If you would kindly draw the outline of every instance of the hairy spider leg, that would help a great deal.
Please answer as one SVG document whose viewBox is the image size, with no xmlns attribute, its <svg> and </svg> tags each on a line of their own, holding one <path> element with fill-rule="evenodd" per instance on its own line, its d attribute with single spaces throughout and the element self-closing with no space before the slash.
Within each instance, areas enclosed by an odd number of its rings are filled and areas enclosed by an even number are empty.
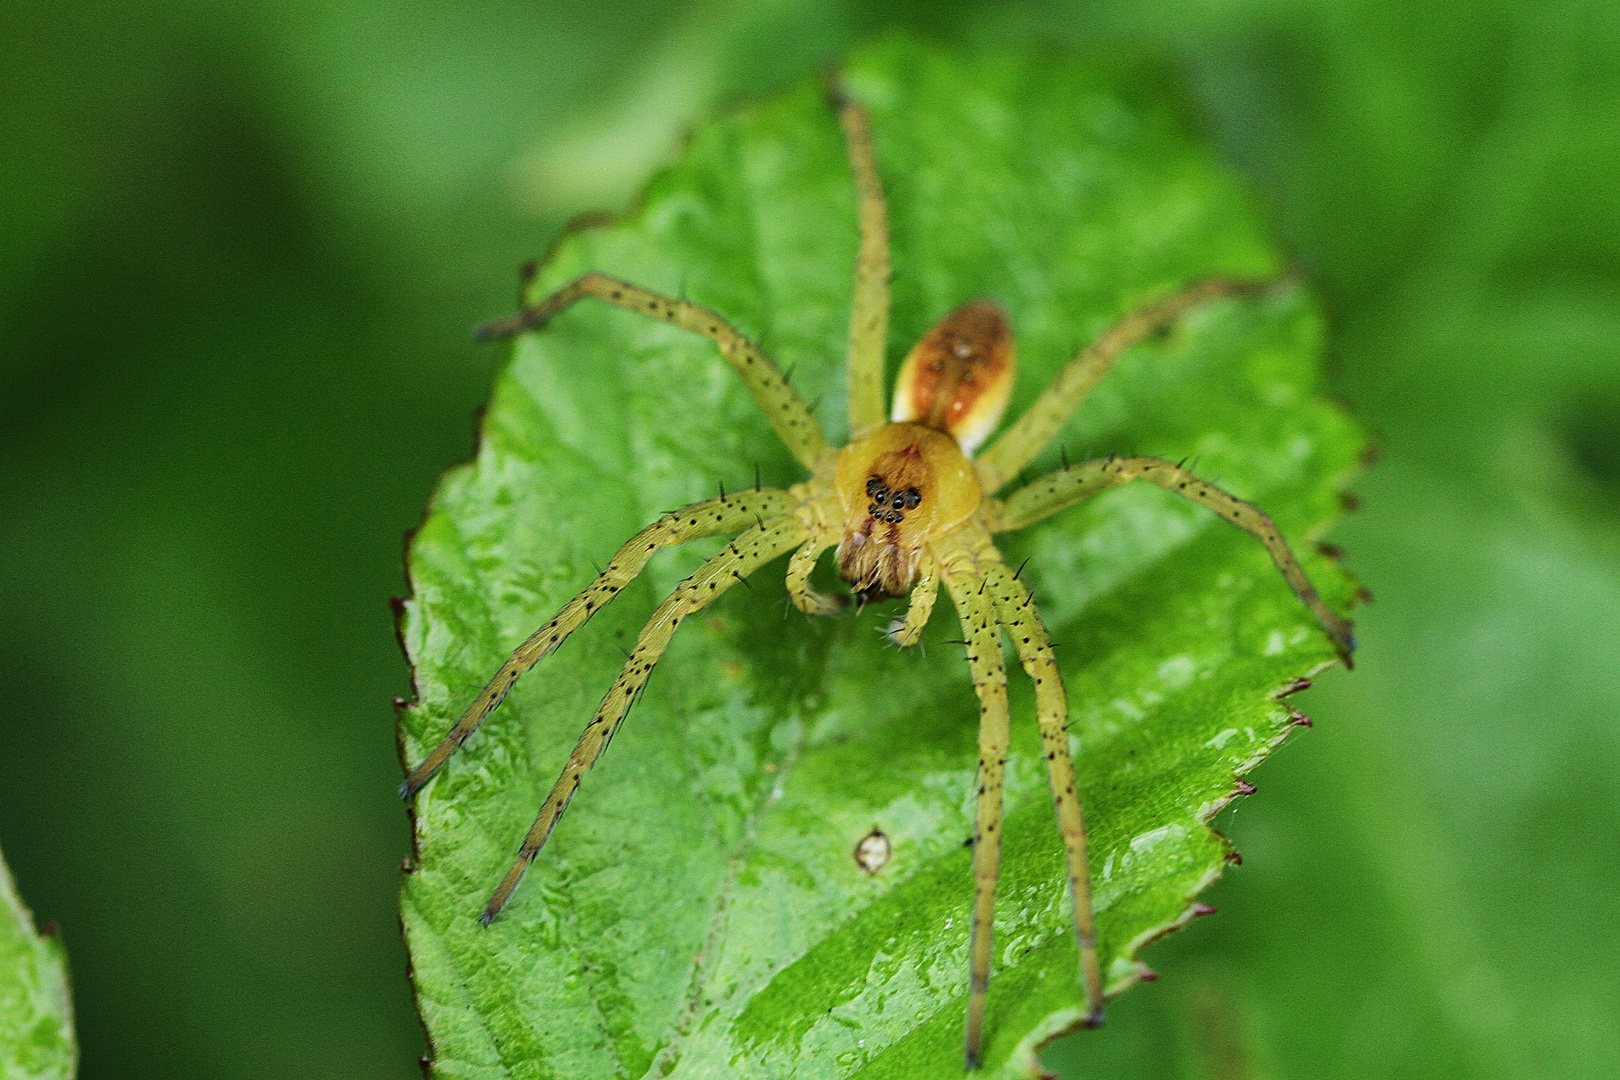
<svg viewBox="0 0 1620 1080">
<path fill-rule="evenodd" d="M 944 582 L 958 611 L 974 688 L 980 700 L 979 760 L 977 774 L 977 805 L 973 843 L 974 890 L 970 936 L 970 991 L 964 1042 L 968 1067 L 977 1069 L 991 968 L 994 901 L 999 872 L 1004 774 L 1009 742 L 1009 711 L 999 626 L 991 599 L 984 594 L 984 582 L 975 568 L 973 556 L 965 548 L 947 558 L 943 572 Z"/>
<path fill-rule="evenodd" d="M 514 315 L 485 324 L 474 333 L 478 341 L 510 337 L 540 327 L 579 300 L 587 297 L 662 319 L 714 341 L 723 357 L 741 376 L 781 440 L 800 462 L 813 471 L 832 453 L 807 403 L 766 353 L 715 312 L 685 300 L 672 298 L 592 270 Z"/>
<path fill-rule="evenodd" d="M 787 591 L 796 607 L 807 615 L 834 615 L 846 609 L 850 598 L 843 594 L 829 595 L 814 590 L 809 583 L 809 577 L 821 554 L 838 544 L 839 532 L 829 529 L 817 530 L 790 558 L 786 580 Z"/>
<path fill-rule="evenodd" d="M 1038 720 L 1059 829 L 1064 843 L 1080 967 L 1088 1011 L 1083 1023 L 1090 1028 L 1103 1024 L 1103 983 L 1096 945 L 1093 904 L 1084 818 L 1069 748 L 1067 697 L 1048 636 L 1029 590 L 1003 562 L 988 563 L 983 574 L 997 614 L 1035 688 Z"/>
<path fill-rule="evenodd" d="M 1256 295 L 1274 282 L 1268 280 L 1213 276 L 1201 280 L 1176 293 L 1135 310 L 1118 320 L 1076 355 L 1051 382 L 1028 410 L 975 461 L 985 493 L 993 493 L 1017 475 L 1054 437 L 1099 381 L 1110 371 L 1120 352 L 1169 325 L 1192 307 L 1218 297 Z"/>
<path fill-rule="evenodd" d="M 1295 594 L 1313 613 L 1334 642 L 1347 667 L 1352 667 L 1355 642 L 1352 623 L 1328 608 L 1270 517 L 1258 508 L 1173 463 L 1153 457 L 1095 459 L 1065 468 L 1028 484 L 1008 498 L 1001 506 L 1001 521 L 994 527 L 997 532 L 1021 528 L 1047 517 L 1106 488 L 1135 479 L 1143 479 L 1215 511 L 1219 516 L 1259 538 Z"/>
<path fill-rule="evenodd" d="M 848 420 L 852 440 L 885 422 L 884 361 L 890 306 L 890 264 L 887 208 L 876 159 L 869 116 L 861 104 L 839 93 L 836 102 L 854 179 L 858 206 L 859 246 L 848 345 Z"/>
<path fill-rule="evenodd" d="M 645 624 L 623 668 L 584 731 L 521 845 L 517 859 L 492 896 L 479 920 L 487 926 L 507 903 L 529 865 L 535 859 L 578 788 L 582 774 L 598 760 L 665 651 L 682 619 L 708 605 L 727 589 L 773 559 L 793 549 L 806 539 L 806 525 L 796 517 L 789 515 L 762 522 L 739 535 L 677 587 Z"/>
<path fill-rule="evenodd" d="M 654 553 L 660 548 L 678 545 L 697 538 L 738 533 L 765 518 L 776 518 L 791 511 L 798 502 L 797 496 L 780 489 L 760 489 L 694 503 L 667 514 L 629 540 L 590 584 L 564 606 L 559 613 L 515 649 L 445 738 L 412 772 L 400 789 L 401 798 L 410 799 L 499 704 L 521 676 L 552 651 L 640 574 Z"/>
</svg>

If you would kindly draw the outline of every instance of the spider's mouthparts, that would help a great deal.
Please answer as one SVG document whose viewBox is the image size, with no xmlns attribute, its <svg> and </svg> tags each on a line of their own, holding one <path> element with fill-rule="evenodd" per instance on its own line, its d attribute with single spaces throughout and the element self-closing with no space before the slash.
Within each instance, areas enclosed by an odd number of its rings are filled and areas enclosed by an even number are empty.
<svg viewBox="0 0 1620 1080">
<path fill-rule="evenodd" d="M 847 528 L 836 554 L 840 577 L 849 584 L 859 607 L 876 600 L 907 595 L 915 578 L 920 553 L 917 546 L 904 543 L 898 529 L 891 526 L 882 538 L 873 535 L 868 519 L 861 527 Z"/>
<path fill-rule="evenodd" d="M 881 585 L 875 582 L 857 588 L 853 590 L 858 612 L 863 609 L 868 603 L 890 598 L 893 594 L 889 592 Z"/>
</svg>

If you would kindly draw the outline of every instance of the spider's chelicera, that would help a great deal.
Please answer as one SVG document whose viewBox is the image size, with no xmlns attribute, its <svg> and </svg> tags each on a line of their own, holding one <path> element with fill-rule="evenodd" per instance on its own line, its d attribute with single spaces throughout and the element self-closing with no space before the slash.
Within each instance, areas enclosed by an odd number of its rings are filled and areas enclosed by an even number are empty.
<svg viewBox="0 0 1620 1080">
<path fill-rule="evenodd" d="M 1007 495 L 995 497 L 1049 442 L 1123 350 L 1206 300 L 1256 294 L 1267 282 L 1208 277 L 1123 318 L 1072 359 L 1025 414 L 982 453 L 974 455 L 1007 408 L 1015 367 L 1013 335 L 1006 316 L 993 301 L 971 301 L 947 315 L 922 338 L 901 366 L 891 410 L 884 416 L 882 382 L 889 310 L 887 214 L 866 113 L 857 102 L 837 102 L 858 195 L 860 241 L 848 351 L 850 444 L 831 448 L 807 404 L 766 354 L 713 311 L 593 271 L 478 334 L 483 340 L 539 328 L 586 296 L 663 319 L 711 339 L 744 381 L 774 428 L 811 476 L 788 489 L 757 488 L 698 502 L 665 515 L 626 543 L 590 585 L 515 650 L 437 748 L 409 775 L 400 793 L 410 799 L 497 706 L 518 679 L 636 577 L 659 549 L 705 536 L 730 535 L 733 539 L 676 588 L 652 616 L 559 776 L 507 873 L 480 916 L 486 926 L 505 905 L 575 793 L 583 774 L 601 755 L 682 621 L 758 568 L 789 551 L 786 585 L 793 602 L 806 614 L 835 615 L 849 600 L 814 592 L 808 579 L 820 555 L 835 546 L 838 572 L 858 602 L 909 596 L 908 612 L 888 629 L 897 645 L 915 645 L 943 584 L 957 610 L 981 713 L 973 868 L 969 997 L 965 1041 L 967 1064 L 977 1066 L 988 985 L 1009 720 L 1001 635 L 1006 633 L 1035 689 L 1039 725 L 1067 866 L 1089 1027 L 1102 1021 L 1103 983 L 1096 950 L 1084 824 L 1070 754 L 1067 699 L 1048 637 L 1028 590 L 1003 561 L 992 536 L 1032 524 L 1109 487 L 1140 478 L 1195 501 L 1259 538 L 1296 594 L 1313 612 L 1347 662 L 1354 647 L 1350 623 L 1325 605 L 1268 515 L 1175 464 L 1151 457 L 1106 458 L 1068 465 Z"/>
</svg>

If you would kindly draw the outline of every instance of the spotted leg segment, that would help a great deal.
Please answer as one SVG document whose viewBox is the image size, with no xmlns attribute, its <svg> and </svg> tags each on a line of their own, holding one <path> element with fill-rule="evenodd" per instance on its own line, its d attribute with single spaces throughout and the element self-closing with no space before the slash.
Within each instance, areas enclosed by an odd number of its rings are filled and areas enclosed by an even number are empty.
<svg viewBox="0 0 1620 1080">
<path fill-rule="evenodd" d="M 969 1069 L 978 1067 L 991 965 L 994 901 L 999 872 L 1004 775 L 1009 739 L 1007 684 L 997 618 L 992 602 L 970 560 L 959 560 L 945 567 L 944 580 L 959 614 L 974 688 L 980 700 L 980 725 L 976 816 L 973 843 L 974 890 L 970 937 L 970 990 L 965 1033 L 965 1053 Z"/>
<path fill-rule="evenodd" d="M 1082 808 L 1069 748 L 1066 694 L 1047 633 L 1028 589 L 1006 565 L 1000 562 L 987 565 L 984 577 L 997 614 L 1035 688 L 1038 719 L 1059 829 L 1064 843 L 1082 981 L 1087 1003 L 1086 1027 L 1100 1027 L 1103 1021 L 1103 982 L 1096 946 L 1093 901 L 1088 864 L 1087 841 Z"/>
<path fill-rule="evenodd" d="M 1350 666 L 1355 645 L 1352 623 L 1331 610 L 1321 598 L 1271 518 L 1255 506 L 1228 493 L 1174 463 L 1151 457 L 1096 459 L 1064 469 L 1032 482 L 1012 495 L 1002 505 L 1002 518 L 995 531 L 1023 528 L 1108 487 L 1136 479 L 1143 479 L 1209 508 L 1233 524 L 1259 538 L 1299 599 L 1311 610 L 1335 644 L 1343 660 Z"/>
<path fill-rule="evenodd" d="M 813 470 L 831 453 L 822 431 L 804 400 L 769 356 L 715 312 L 685 300 L 671 298 L 593 270 L 512 316 L 487 323 L 474 334 L 480 341 L 514 336 L 527 330 L 539 328 L 580 299 L 593 298 L 630 310 L 659 318 L 715 341 L 723 357 L 740 375 L 783 442 L 802 464 Z"/>
<path fill-rule="evenodd" d="M 975 460 L 985 492 L 995 492 L 1025 467 L 1053 438 L 1095 386 L 1110 371 L 1120 352 L 1167 326 L 1192 307 L 1220 296 L 1255 295 L 1272 283 L 1268 281 L 1217 276 L 1204 279 L 1168 297 L 1135 310 L 1117 321 L 1073 358 L 1014 425 Z"/>
<path fill-rule="evenodd" d="M 682 620 L 708 605 L 723 592 L 771 560 L 801 544 L 806 539 L 806 527 L 794 517 L 781 517 L 755 525 L 734 539 L 675 589 L 642 629 L 626 663 L 581 736 L 523 842 L 515 862 L 490 899 L 480 919 L 487 926 L 508 901 L 529 865 L 533 862 L 580 784 L 583 773 L 598 760 L 657 664 Z"/>
<path fill-rule="evenodd" d="M 756 489 L 695 503 L 667 514 L 626 543 L 586 589 L 569 601 L 554 618 L 537 630 L 512 653 L 438 746 L 413 770 L 400 789 L 401 798 L 410 799 L 499 704 L 521 676 L 557 647 L 640 574 L 656 550 L 703 537 L 738 533 L 764 519 L 776 518 L 791 511 L 798 501 L 794 495 L 779 489 Z"/>
<path fill-rule="evenodd" d="M 842 96 L 837 104 L 855 182 L 860 237 L 848 348 L 848 404 L 851 438 L 857 437 L 887 421 L 884 397 L 884 359 L 890 308 L 890 266 L 887 207 L 877 166 L 869 117 L 862 104 Z"/>
</svg>

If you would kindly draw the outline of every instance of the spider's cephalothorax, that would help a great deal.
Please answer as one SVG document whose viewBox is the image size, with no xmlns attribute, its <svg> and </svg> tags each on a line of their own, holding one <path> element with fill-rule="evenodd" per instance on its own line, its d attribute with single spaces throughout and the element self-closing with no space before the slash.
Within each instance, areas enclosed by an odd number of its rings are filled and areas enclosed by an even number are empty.
<svg viewBox="0 0 1620 1080">
<path fill-rule="evenodd" d="M 1207 277 L 1122 318 L 1071 361 L 1020 418 L 979 454 L 1007 406 L 1014 372 L 1013 333 L 1001 309 L 988 301 L 969 302 L 943 318 L 919 342 L 901 366 L 892 410 L 885 416 L 882 383 L 889 308 L 887 215 L 866 114 L 856 102 L 838 102 L 858 194 L 860 237 L 848 353 L 850 444 L 831 448 L 807 404 L 771 359 L 716 312 L 595 272 L 583 275 L 513 316 L 482 328 L 481 337 L 505 337 L 540 326 L 586 296 L 668 321 L 711 339 L 751 392 L 780 437 L 810 475 L 787 490 L 757 487 L 673 510 L 629 540 L 589 586 L 514 651 L 437 747 L 413 769 L 400 792 L 411 798 L 490 714 L 522 674 L 561 644 L 637 576 L 659 549 L 710 535 L 735 537 L 676 588 L 646 623 L 621 671 L 581 736 L 481 919 L 487 925 L 501 910 L 640 692 L 680 623 L 767 562 L 790 552 L 786 583 L 793 602 L 807 614 L 833 614 L 846 606 L 811 589 L 808 579 L 820 556 L 836 545 L 838 570 L 861 603 L 885 597 L 908 597 L 907 615 L 890 626 L 890 639 L 902 646 L 916 644 L 943 584 L 957 610 L 981 715 L 975 823 L 966 1059 L 977 1065 L 989 983 L 1009 716 L 1001 637 L 1004 630 L 1031 681 L 1065 859 L 1089 1025 L 1102 1022 L 1103 984 L 1095 937 L 1085 831 L 1067 731 L 1068 704 L 1050 643 L 1029 591 L 1002 560 L 992 534 L 1025 527 L 1111 486 L 1140 478 L 1205 506 L 1260 540 L 1295 593 L 1314 613 L 1348 664 L 1354 645 L 1350 624 L 1322 601 L 1269 516 L 1173 463 L 1144 456 L 1074 463 L 1000 498 L 997 493 L 1048 444 L 1123 349 L 1173 322 L 1183 311 L 1210 299 L 1251 295 L 1268 283 Z"/>
<path fill-rule="evenodd" d="M 858 602 L 907 595 L 915 582 L 925 543 L 967 520 L 979 506 L 982 491 L 969 461 L 951 436 L 916 423 L 890 423 L 848 445 L 838 455 L 835 477 L 844 523 L 836 557 L 841 578 L 850 584 Z"/>
<path fill-rule="evenodd" d="M 835 483 L 843 515 L 843 529 L 836 557 L 841 578 L 850 584 L 858 603 L 908 595 L 916 579 L 925 541 L 944 538 L 972 516 L 981 503 L 983 488 L 967 456 L 996 425 L 1009 399 L 1014 367 L 1011 329 L 1003 312 L 993 303 L 978 300 L 956 309 L 926 334 L 902 364 L 891 414 L 894 421 L 850 442 L 837 456 Z"/>
</svg>

